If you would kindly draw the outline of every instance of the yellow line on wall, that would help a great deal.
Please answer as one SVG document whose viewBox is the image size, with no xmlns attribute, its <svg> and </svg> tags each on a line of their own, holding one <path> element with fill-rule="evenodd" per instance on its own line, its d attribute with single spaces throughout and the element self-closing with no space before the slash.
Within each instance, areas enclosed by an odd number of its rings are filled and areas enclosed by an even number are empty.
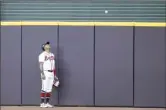
<svg viewBox="0 0 166 110">
<path fill-rule="evenodd" d="M 166 22 L 44 22 L 46 21 L 42 22 L 33 22 L 23 21 L 20 21 L 16 22 L 1 22 L 1 26 L 22 26 L 20 25 L 25 26 L 54 26 L 58 25 L 63 26 L 136 26 L 140 27 L 138 26 L 143 27 L 166 27 Z"/>
</svg>

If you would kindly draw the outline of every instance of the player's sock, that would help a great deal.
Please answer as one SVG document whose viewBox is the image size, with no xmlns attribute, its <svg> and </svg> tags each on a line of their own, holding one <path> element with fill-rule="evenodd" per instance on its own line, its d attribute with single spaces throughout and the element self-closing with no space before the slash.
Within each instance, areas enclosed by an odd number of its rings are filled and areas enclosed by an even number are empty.
<svg viewBox="0 0 166 110">
<path fill-rule="evenodd" d="M 51 94 L 50 93 L 46 93 L 46 103 L 49 103 Z"/>
<path fill-rule="evenodd" d="M 44 98 L 41 98 L 41 103 L 44 103 Z"/>
<path fill-rule="evenodd" d="M 41 103 L 44 103 L 45 101 L 45 97 L 46 93 L 43 91 L 42 90 L 40 95 L 41 97 Z"/>
</svg>

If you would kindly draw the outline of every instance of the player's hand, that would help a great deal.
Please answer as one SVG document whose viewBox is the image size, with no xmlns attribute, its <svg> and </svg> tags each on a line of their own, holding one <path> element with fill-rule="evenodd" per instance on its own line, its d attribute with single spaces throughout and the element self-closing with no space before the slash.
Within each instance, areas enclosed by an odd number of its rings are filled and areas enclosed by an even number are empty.
<svg viewBox="0 0 166 110">
<path fill-rule="evenodd" d="M 43 73 L 41 76 L 41 79 L 45 80 L 45 75 Z"/>
<path fill-rule="evenodd" d="M 57 80 L 58 80 L 58 78 L 55 74 L 54 78 Z"/>
</svg>

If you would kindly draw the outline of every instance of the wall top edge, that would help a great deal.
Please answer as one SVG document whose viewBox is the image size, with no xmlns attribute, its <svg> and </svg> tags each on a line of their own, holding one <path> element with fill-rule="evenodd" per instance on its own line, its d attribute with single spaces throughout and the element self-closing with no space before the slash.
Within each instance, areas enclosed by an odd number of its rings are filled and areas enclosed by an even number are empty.
<svg viewBox="0 0 166 110">
<path fill-rule="evenodd" d="M 3 22 L 1 20 L 1 26 L 59 26 L 57 25 L 62 26 L 135 26 L 140 27 L 138 26 L 143 27 L 166 27 L 166 22 L 33 22 L 25 21 L 9 22 L 5 22 L 7 21 Z"/>
</svg>

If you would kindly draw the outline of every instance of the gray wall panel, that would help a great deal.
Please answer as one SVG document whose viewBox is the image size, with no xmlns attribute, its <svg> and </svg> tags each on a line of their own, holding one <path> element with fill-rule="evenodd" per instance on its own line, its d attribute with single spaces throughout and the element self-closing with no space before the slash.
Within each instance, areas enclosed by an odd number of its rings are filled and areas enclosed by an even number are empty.
<svg viewBox="0 0 166 110">
<path fill-rule="evenodd" d="M 166 43 L 165 40 L 166 39 L 165 32 L 164 28 L 157 28 L 141 27 L 137 27 L 135 33 L 135 106 L 148 107 L 164 107 L 165 105 L 166 99 L 165 101 L 166 93 L 166 86 L 165 81 L 166 75 L 165 67 L 166 69 L 165 58 L 166 60 L 165 53 L 166 49 L 165 44 Z"/>
<path fill-rule="evenodd" d="M 133 28 L 131 27 L 96 27 L 95 33 L 96 37 L 96 43 L 95 49 L 96 47 L 95 56 L 95 101 L 96 105 L 103 106 L 132 106 L 133 102 L 133 33 Z"/>
<path fill-rule="evenodd" d="M 93 27 L 69 27 L 62 26 L 59 30 L 59 36 L 60 34 L 59 41 L 59 65 L 60 63 L 59 68 L 60 66 L 59 72 L 61 83 L 60 96 L 60 100 L 59 100 L 61 105 L 93 105 L 93 42 L 94 32 Z"/>
<path fill-rule="evenodd" d="M 55 26 L 24 26 L 22 30 L 23 35 L 22 48 L 22 69 L 23 79 L 22 77 L 23 82 L 22 84 L 23 104 L 39 104 L 40 102 L 40 93 L 41 87 L 40 72 L 38 62 L 38 55 L 42 52 L 41 49 L 42 44 L 46 42 L 46 41 L 50 41 L 51 42 L 52 50 L 56 58 L 56 54 L 57 40 L 57 27 Z M 57 94 L 55 90 L 53 93 L 52 102 L 52 104 L 57 104 Z"/>
<path fill-rule="evenodd" d="M 21 103 L 21 27 L 19 26 L 11 26 L 13 27 L 6 26 L 2 26 L 1 29 L 1 103 L 7 105 L 20 105 Z"/>
</svg>

